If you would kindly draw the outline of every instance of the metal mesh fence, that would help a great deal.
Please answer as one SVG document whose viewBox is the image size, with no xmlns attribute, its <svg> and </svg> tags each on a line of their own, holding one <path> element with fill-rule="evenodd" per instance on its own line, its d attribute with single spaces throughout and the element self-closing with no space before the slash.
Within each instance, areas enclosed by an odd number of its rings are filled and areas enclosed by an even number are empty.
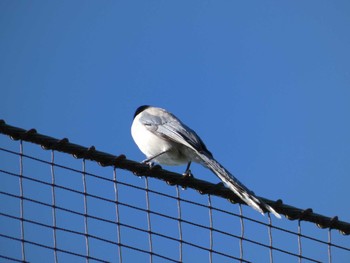
<svg viewBox="0 0 350 263">
<path fill-rule="evenodd" d="M 264 217 L 241 204 L 237 197 L 221 185 L 215 185 L 198 179 L 186 177 L 162 169 L 156 166 L 151 169 L 147 166 L 127 159 L 122 155 L 118 157 L 98 151 L 93 147 L 87 148 L 71 143 L 66 139 L 60 140 L 39 134 L 34 130 L 26 131 L 0 122 L 0 133 L 11 136 L 12 140 L 5 136 L 0 136 L 0 261 L 27 262 L 207 262 L 347 262 L 350 258 L 350 224 L 338 220 L 313 213 L 311 209 L 304 210 L 283 204 L 281 200 L 275 202 L 263 199 L 288 219 L 277 220 L 268 215 Z"/>
</svg>

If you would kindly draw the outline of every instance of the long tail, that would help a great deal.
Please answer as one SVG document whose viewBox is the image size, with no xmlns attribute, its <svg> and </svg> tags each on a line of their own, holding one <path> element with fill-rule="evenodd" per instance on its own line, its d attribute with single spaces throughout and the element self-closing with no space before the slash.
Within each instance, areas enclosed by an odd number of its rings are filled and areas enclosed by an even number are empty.
<svg viewBox="0 0 350 263">
<path fill-rule="evenodd" d="M 204 165 L 208 168 L 215 174 L 239 197 L 247 204 L 257 211 L 264 215 L 264 210 L 267 210 L 272 213 L 278 218 L 282 217 L 270 206 L 257 197 L 246 187 L 236 178 L 219 163 L 216 160 L 201 153 L 198 153 L 199 157 L 203 160 Z"/>
</svg>

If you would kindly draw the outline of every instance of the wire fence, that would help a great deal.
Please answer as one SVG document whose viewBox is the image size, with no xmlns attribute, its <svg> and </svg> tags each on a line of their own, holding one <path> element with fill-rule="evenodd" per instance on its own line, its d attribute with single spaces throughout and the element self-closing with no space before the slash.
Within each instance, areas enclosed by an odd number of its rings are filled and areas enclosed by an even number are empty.
<svg viewBox="0 0 350 263">
<path fill-rule="evenodd" d="M 152 167 L 126 159 L 124 155 L 114 156 L 97 150 L 93 147 L 87 148 L 71 143 L 66 139 L 59 140 L 51 137 L 39 134 L 33 129 L 28 131 L 8 125 L 0 120 L 0 133 L 10 136 L 13 140 L 9 140 L 7 136 L 0 136 L 0 261 L 17 262 L 233 262 L 347 262 L 350 258 L 350 224 L 339 220 L 335 217 L 331 218 L 316 214 L 310 209 L 303 210 L 284 204 L 281 200 L 275 201 L 263 199 L 288 219 L 278 220 L 267 215 L 265 218 L 245 207 L 235 195 L 220 184 L 215 185 L 207 182 L 167 171 L 158 166 Z"/>
</svg>

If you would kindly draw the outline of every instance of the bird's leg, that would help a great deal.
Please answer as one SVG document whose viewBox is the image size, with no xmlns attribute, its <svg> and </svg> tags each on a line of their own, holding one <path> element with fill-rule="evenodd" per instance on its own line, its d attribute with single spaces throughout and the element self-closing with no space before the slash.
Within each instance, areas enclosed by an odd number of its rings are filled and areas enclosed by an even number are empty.
<svg viewBox="0 0 350 263">
<path fill-rule="evenodd" d="M 160 153 L 146 159 L 141 162 L 142 163 L 151 165 L 149 166 L 152 167 L 154 163 L 152 162 L 151 161 L 161 155 L 167 152 L 168 152 L 168 150 L 164 150 L 166 151 L 160 152 Z"/>
<path fill-rule="evenodd" d="M 193 177 L 193 176 L 190 169 L 191 161 L 190 161 L 187 166 L 186 169 L 186 170 L 183 174 L 183 176 Z"/>
</svg>

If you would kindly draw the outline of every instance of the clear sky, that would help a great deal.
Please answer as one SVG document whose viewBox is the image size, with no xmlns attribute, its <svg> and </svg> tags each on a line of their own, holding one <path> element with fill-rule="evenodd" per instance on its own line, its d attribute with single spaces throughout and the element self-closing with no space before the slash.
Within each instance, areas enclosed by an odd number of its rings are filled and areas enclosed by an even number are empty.
<svg viewBox="0 0 350 263">
<path fill-rule="evenodd" d="M 215 157 L 229 170 L 259 195 L 275 200 L 280 198 L 286 203 L 302 208 L 312 208 L 315 212 L 329 216 L 338 215 L 341 220 L 350 221 L 349 203 L 350 167 L 350 1 L 342 1 L 21 1 L 1 0 L 0 5 L 0 84 L 1 92 L 0 115 L 8 124 L 28 129 L 35 128 L 40 132 L 58 138 L 68 137 L 72 142 L 86 146 L 95 145 L 97 149 L 117 155 L 122 154 L 133 160 L 145 159 L 131 138 L 130 127 L 135 109 L 140 105 L 148 104 L 165 108 L 176 115 L 199 134 Z M 191 171 L 200 178 L 218 182 L 215 176 L 195 164 Z M 181 171 L 178 167 L 167 169 Z"/>
</svg>

